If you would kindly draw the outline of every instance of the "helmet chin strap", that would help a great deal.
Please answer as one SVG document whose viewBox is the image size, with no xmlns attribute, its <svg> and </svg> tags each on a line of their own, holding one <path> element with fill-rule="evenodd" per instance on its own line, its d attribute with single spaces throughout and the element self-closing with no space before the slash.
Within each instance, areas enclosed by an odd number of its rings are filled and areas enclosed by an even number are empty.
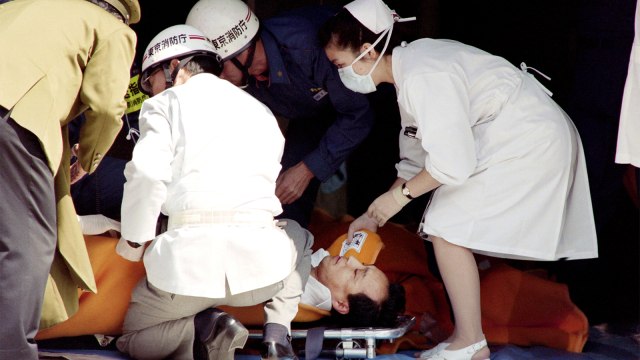
<svg viewBox="0 0 640 360">
<path fill-rule="evenodd" d="M 252 65 L 253 60 L 255 51 L 255 42 L 252 42 L 248 49 L 247 59 L 243 65 L 240 61 L 235 57 L 229 60 L 242 72 L 243 76 L 241 80 L 241 84 L 239 87 L 243 89 L 247 87 L 250 79 L 249 69 Z"/>
<path fill-rule="evenodd" d="M 171 71 L 170 70 L 169 62 L 162 65 L 163 70 L 165 77 L 165 83 L 167 89 L 174 86 L 177 75 L 179 70 L 183 68 L 185 64 L 192 60 L 194 56 L 189 56 L 179 61 L 181 62 Z"/>
<path fill-rule="evenodd" d="M 165 89 L 167 89 L 173 86 L 173 81 L 172 74 L 170 71 L 169 65 L 170 64 L 166 63 L 162 65 L 163 71 L 165 78 Z"/>
</svg>

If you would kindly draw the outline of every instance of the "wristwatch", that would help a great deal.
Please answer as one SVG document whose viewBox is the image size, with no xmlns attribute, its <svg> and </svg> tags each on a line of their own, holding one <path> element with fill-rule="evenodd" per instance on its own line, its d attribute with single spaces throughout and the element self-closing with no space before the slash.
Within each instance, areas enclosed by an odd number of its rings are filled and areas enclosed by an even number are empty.
<svg viewBox="0 0 640 360">
<path fill-rule="evenodd" d="M 415 199 L 414 198 L 411 194 L 410 190 L 409 189 L 406 185 L 406 183 L 403 183 L 402 186 L 401 191 L 402 189 L 402 194 L 407 198 L 411 200 Z"/>
</svg>

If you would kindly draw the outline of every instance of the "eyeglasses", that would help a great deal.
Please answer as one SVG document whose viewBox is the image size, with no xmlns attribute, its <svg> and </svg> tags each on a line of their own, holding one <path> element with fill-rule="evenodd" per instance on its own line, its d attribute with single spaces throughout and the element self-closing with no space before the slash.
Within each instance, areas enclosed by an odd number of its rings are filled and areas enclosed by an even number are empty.
<svg viewBox="0 0 640 360">
<path fill-rule="evenodd" d="M 149 96 L 151 96 L 152 87 L 151 85 L 150 78 L 155 75 L 158 71 L 162 70 L 162 67 L 159 67 L 147 74 L 142 74 L 139 87 L 141 91 L 145 94 Z"/>
</svg>

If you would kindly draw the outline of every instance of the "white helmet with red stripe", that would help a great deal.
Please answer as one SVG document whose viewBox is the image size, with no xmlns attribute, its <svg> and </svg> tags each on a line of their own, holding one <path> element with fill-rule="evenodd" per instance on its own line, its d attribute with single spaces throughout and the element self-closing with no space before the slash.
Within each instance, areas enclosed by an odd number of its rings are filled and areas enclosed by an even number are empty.
<svg viewBox="0 0 640 360">
<path fill-rule="evenodd" d="M 140 90 L 144 93 L 149 95 L 151 92 L 151 85 L 149 81 L 150 76 L 159 68 L 163 66 L 165 73 L 165 79 L 168 87 L 172 86 L 178 70 L 195 56 L 209 56 L 216 59 L 219 64 L 221 61 L 209 39 L 199 30 L 189 25 L 181 24 L 172 26 L 162 31 L 153 38 L 143 54 L 141 72 L 138 85 Z M 181 63 L 174 71 L 171 75 L 168 70 L 168 62 L 173 59 L 180 59 Z"/>
<path fill-rule="evenodd" d="M 151 69 L 168 60 L 176 58 L 182 58 L 188 55 L 200 54 L 215 57 L 217 56 L 215 49 L 211 43 L 201 31 L 189 25 L 182 24 L 172 26 L 162 31 L 151 40 L 144 53 L 142 59 L 141 73 L 145 74 Z"/>
<path fill-rule="evenodd" d="M 246 4 L 240 0 L 199 0 L 192 8 L 187 16 L 186 23 L 199 29 L 211 40 L 217 54 L 221 57 L 223 61 L 234 57 L 247 48 L 251 43 L 258 32 L 259 26 L 259 20 Z"/>
</svg>

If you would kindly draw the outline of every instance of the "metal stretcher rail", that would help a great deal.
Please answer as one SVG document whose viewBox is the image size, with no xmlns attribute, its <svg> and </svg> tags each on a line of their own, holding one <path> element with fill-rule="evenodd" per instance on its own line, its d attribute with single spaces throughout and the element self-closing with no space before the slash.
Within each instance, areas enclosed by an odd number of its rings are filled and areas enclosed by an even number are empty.
<svg viewBox="0 0 640 360">
<path fill-rule="evenodd" d="M 376 357 L 376 342 L 379 340 L 385 340 L 392 342 L 396 339 L 404 335 L 415 323 L 415 317 L 403 315 L 398 317 L 397 326 L 393 328 L 328 328 L 324 330 L 323 339 L 334 339 L 341 340 L 334 349 L 323 349 L 321 354 L 328 355 L 333 355 L 337 359 L 371 359 Z M 309 330 L 292 330 L 291 335 L 292 339 L 306 339 Z M 249 338 L 262 339 L 262 331 L 250 331 Z"/>
</svg>

